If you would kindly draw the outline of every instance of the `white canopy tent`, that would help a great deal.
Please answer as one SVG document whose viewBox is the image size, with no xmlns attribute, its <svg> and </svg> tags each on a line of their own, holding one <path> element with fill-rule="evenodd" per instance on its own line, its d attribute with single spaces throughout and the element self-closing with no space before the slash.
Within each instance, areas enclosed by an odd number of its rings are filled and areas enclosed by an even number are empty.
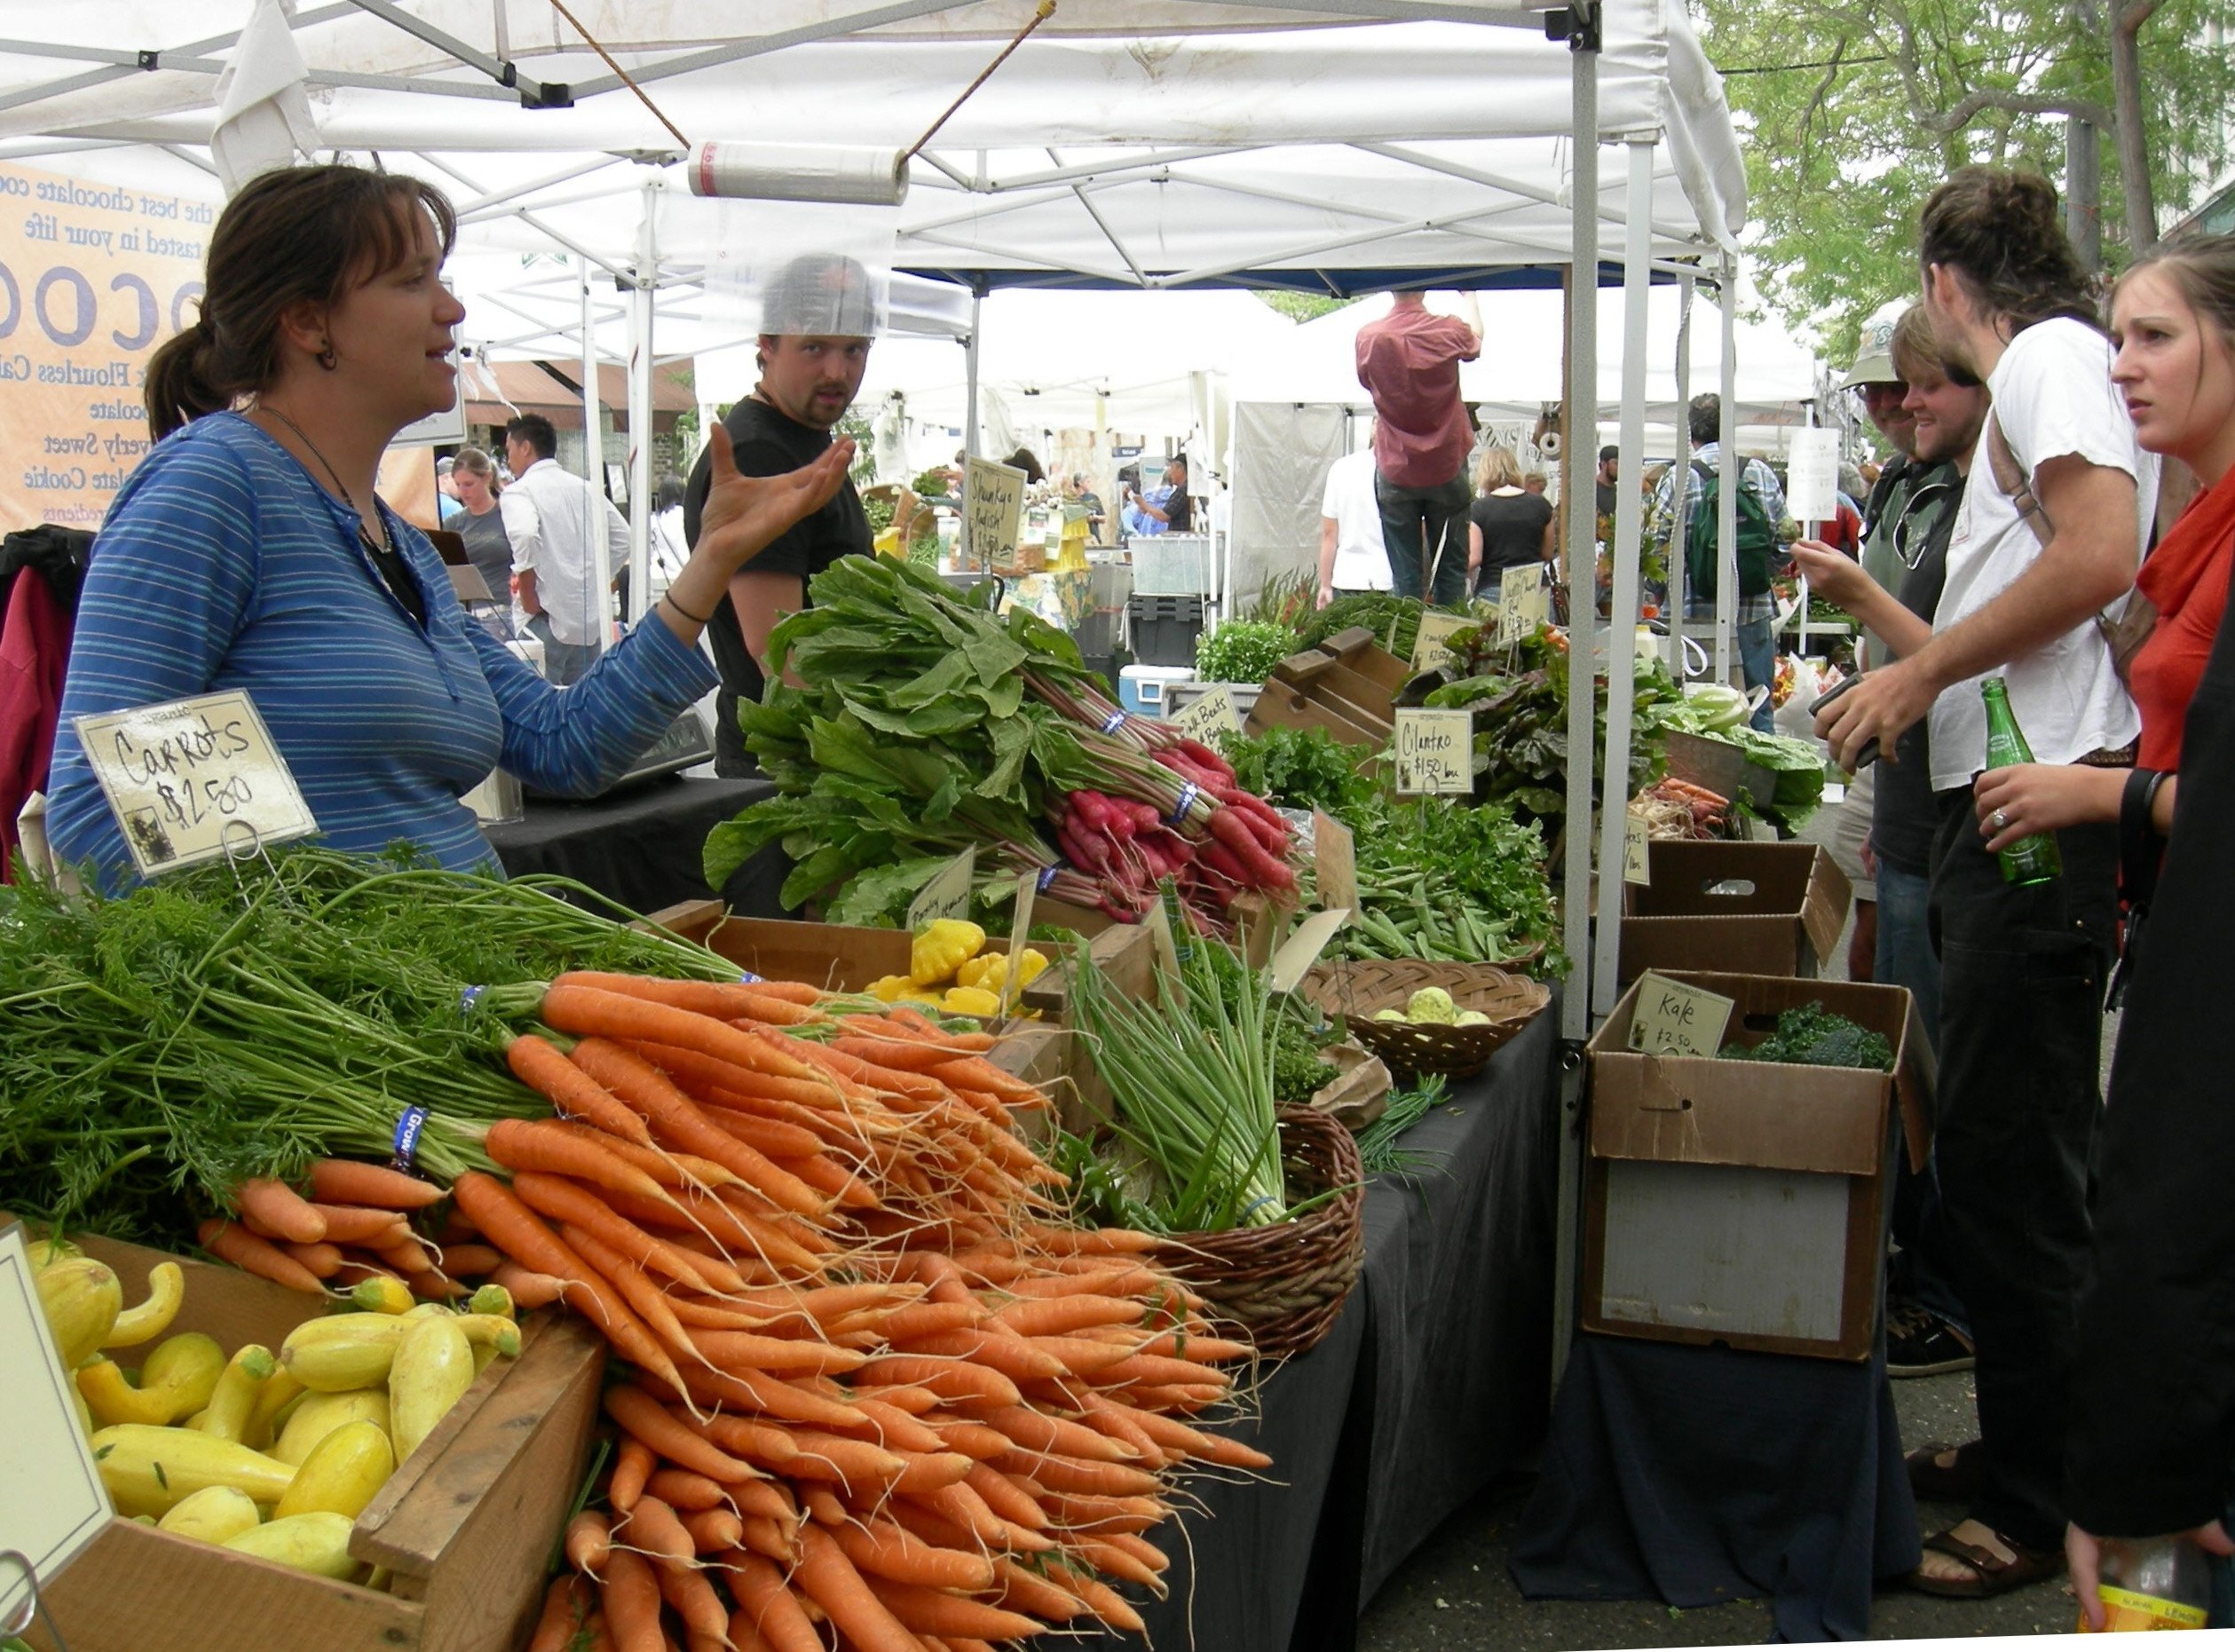
<svg viewBox="0 0 2235 1652">
<path fill-rule="evenodd" d="M 1481 359 L 1460 368 L 1461 392 L 1486 422 L 1534 422 L 1543 407 L 1565 397 L 1561 295 L 1542 289 L 1482 293 L 1478 299 L 1485 341 Z M 1331 403 L 1370 410 L 1354 369 L 1354 340 L 1359 328 L 1387 312 L 1386 299 L 1370 298 L 1298 327 L 1268 348 L 1253 351 L 1233 368 L 1232 386 L 1236 401 Z M 1782 432 L 1805 424 L 1808 405 L 1817 394 L 1817 360 L 1780 326 L 1741 320 L 1737 323 L 1736 404 L 1741 444 L 1782 450 Z M 1676 285 L 1664 283 L 1649 296 L 1645 416 L 1648 427 L 1664 444 L 1675 423 L 1677 341 L 1681 298 Z M 1695 393 L 1713 382 L 1720 363 L 1720 312 L 1704 300 L 1694 307 Z M 1612 439 L 1623 410 L 1623 362 L 1601 356 L 1597 420 L 1605 439 Z M 1623 296 L 1605 288 L 1599 297 L 1599 328 L 1609 334 L 1620 329 Z M 1429 298 L 1431 310 L 1461 313 L 1462 305 L 1441 293 Z"/>
<path fill-rule="evenodd" d="M 1601 222 L 1616 228 L 1624 289 L 1621 428 L 1624 465 L 1634 475 L 1644 450 L 1649 273 L 1731 286 L 1744 202 L 1744 170 L 1718 81 L 1671 0 L 1067 0 L 907 165 L 912 189 L 893 225 L 896 266 L 960 276 L 972 286 L 1099 283 L 1152 289 L 1220 281 L 1350 293 L 1389 285 L 1531 284 L 1601 267 Z M 676 253 L 654 195 L 681 193 L 682 138 L 793 143 L 825 135 L 894 155 L 917 142 L 1032 13 L 1032 0 L 583 0 L 573 11 L 604 54 L 595 53 L 540 0 L 308 0 L 289 20 L 321 145 L 428 175 L 459 200 L 473 257 L 567 254 L 612 280 L 627 321 L 635 431 L 648 428 L 656 294 L 667 296 L 659 348 L 673 355 L 691 328 L 694 262 Z M 0 45 L 0 157 L 175 194 L 206 161 L 218 76 L 262 0 L 95 0 L 18 15 Z M 585 278 L 573 294 L 539 286 L 557 272 L 527 268 L 513 290 L 478 289 L 521 325 L 488 344 L 548 347 L 570 336 L 594 358 L 600 307 Z M 1570 986 L 1564 1024 L 1572 1039 L 1612 1000 L 1619 899 L 1608 894 L 1593 991 Z M 1578 839 L 1568 851 L 1567 950 L 1589 959 L 1588 854 Z M 1639 513 L 1626 495 L 1617 530 L 1615 613 L 1635 611 Z M 1571 306 L 1568 356 L 1582 382 L 1599 383 L 1599 305 Z M 1627 752 L 1631 714 L 1629 674 L 1612 673 L 1608 749 Z M 1590 646 L 1592 571 L 1583 557 L 1569 574 L 1579 648 Z M 1582 763 L 1570 774 L 1569 819 L 1591 819 L 1591 776 Z M 1590 489 L 1570 488 L 1569 542 L 1591 541 Z M 1575 697 L 1568 749 L 1593 746 L 1590 696 Z M 1621 867 L 1621 810 L 1608 810 L 1600 864 Z M 1727 664 L 1732 578 L 1726 577 L 1718 654 Z M 1611 142 L 1627 156 L 1602 185 L 1599 148 Z M 631 497 L 644 498 L 650 457 L 640 440 Z M 1721 534 L 1729 557 L 1734 487 L 1726 483 Z M 656 116 L 613 70 L 617 63 L 659 105 Z M 1573 1163 L 1563 1166 L 1563 1208 L 1573 1211 Z"/>
</svg>

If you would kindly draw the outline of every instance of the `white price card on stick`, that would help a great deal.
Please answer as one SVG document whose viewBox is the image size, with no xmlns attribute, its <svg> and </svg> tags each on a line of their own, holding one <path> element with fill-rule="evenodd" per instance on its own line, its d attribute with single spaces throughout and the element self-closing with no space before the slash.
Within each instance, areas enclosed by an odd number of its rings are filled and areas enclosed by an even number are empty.
<svg viewBox="0 0 2235 1652">
<path fill-rule="evenodd" d="M 1734 1000 L 1649 971 L 1639 978 L 1637 1008 L 1627 1039 L 1631 1050 L 1658 1055 L 1714 1057 L 1721 1048 L 1734 1005 Z"/>
<path fill-rule="evenodd" d="M 1837 515 L 1837 476 L 1841 432 L 1834 427 L 1805 428 L 1793 431 L 1788 458 L 1787 514 L 1801 523 L 1825 523 Z"/>
<path fill-rule="evenodd" d="M 1269 965 L 1269 985 L 1275 992 L 1292 992 L 1351 915 L 1347 908 L 1335 907 L 1309 915 L 1275 952 Z"/>
<path fill-rule="evenodd" d="M 1649 829 L 1643 820 L 1631 817 L 1627 819 L 1625 835 L 1623 881 L 1625 884 L 1651 885 L 1650 842 Z"/>
<path fill-rule="evenodd" d="M 234 690 L 124 711 L 77 717 L 73 724 L 141 876 L 146 877 L 310 834 L 318 824 L 247 692 Z"/>
<path fill-rule="evenodd" d="M 1036 870 L 1020 874 L 1015 887 L 1011 921 L 1011 936 L 1002 994 L 1004 1013 L 1015 1008 L 1023 992 L 1021 969 L 1022 955 L 1027 945 L 1041 873 Z"/>
<path fill-rule="evenodd" d="M 23 1555 L 38 1584 L 49 1582 L 100 1533 L 112 1518 L 113 1507 L 89 1441 L 75 1418 L 74 1379 L 63 1368 L 36 1290 L 32 1247 L 20 1223 L 0 1228 L 0 1406 L 9 1420 L 7 1444 L 0 1451 L 0 1551 Z M 16 1623 L 28 1604 L 33 1584 L 16 1565 L 0 1566 L 0 1623 Z"/>
<path fill-rule="evenodd" d="M 964 511 L 969 554 L 989 565 L 1014 564 L 1021 532 L 1026 474 L 1022 470 L 972 455 L 966 460 L 964 481 Z"/>
<path fill-rule="evenodd" d="M 1320 904 L 1324 910 L 1344 909 L 1346 921 L 1357 905 L 1354 836 L 1349 827 L 1321 810 L 1315 809 L 1313 818 L 1315 867 Z"/>
<path fill-rule="evenodd" d="M 1550 595 L 1544 585 L 1545 565 L 1540 563 L 1528 563 L 1505 568 L 1501 574 L 1497 638 L 1498 645 L 1511 645 L 1530 635 L 1550 619 Z"/>
<path fill-rule="evenodd" d="M 1447 643 L 1457 632 L 1478 628 L 1482 622 L 1473 616 L 1445 613 L 1429 611 L 1421 615 L 1411 660 L 1411 669 L 1417 673 L 1454 666 L 1457 662 Z"/>
<path fill-rule="evenodd" d="M 1243 724 L 1230 687 L 1224 684 L 1211 684 L 1203 694 L 1190 701 L 1171 719 L 1185 735 L 1205 745 L 1215 747 L 1216 737 L 1222 734 L 1242 735 Z"/>
<path fill-rule="evenodd" d="M 975 848 L 966 849 L 940 870 L 920 890 L 908 909 L 907 922 L 912 936 L 939 919 L 968 919 L 975 868 Z"/>
<path fill-rule="evenodd" d="M 1401 708 L 1395 712 L 1394 742 L 1397 791 L 1411 794 L 1471 794 L 1474 786 L 1473 732 L 1473 720 L 1471 711 Z"/>
</svg>

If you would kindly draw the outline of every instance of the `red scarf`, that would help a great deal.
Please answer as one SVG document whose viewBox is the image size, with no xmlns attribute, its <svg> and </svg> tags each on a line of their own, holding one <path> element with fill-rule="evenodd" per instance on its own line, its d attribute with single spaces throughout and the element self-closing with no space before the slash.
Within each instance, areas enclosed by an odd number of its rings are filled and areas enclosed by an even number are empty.
<svg viewBox="0 0 2235 1652">
<path fill-rule="evenodd" d="M 2215 486 L 2196 495 L 2159 546 L 2144 561 L 2136 581 L 2141 590 L 2157 606 L 2162 625 L 2176 617 L 2215 557 L 2225 552 L 2235 537 L 2235 468 L 2231 468 Z"/>
</svg>

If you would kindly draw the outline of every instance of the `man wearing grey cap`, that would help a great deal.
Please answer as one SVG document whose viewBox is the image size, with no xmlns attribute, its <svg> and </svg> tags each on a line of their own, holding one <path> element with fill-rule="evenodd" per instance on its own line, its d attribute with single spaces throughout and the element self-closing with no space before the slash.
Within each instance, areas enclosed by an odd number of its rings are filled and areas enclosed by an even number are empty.
<svg viewBox="0 0 2235 1652">
<path fill-rule="evenodd" d="M 877 325 L 877 296 L 869 272 L 857 260 L 836 254 L 805 254 L 783 265 L 764 287 L 758 347 L 759 383 L 725 419 L 740 474 L 780 476 L 810 462 L 830 447 L 833 428 L 849 407 L 861 384 Z M 845 554 L 872 554 L 873 539 L 858 494 L 849 478 L 830 502 L 779 537 L 735 576 L 706 629 L 720 674 L 715 735 L 717 774 L 745 778 L 757 771 L 737 725 L 738 702 L 760 700 L 766 683 L 762 660 L 778 618 L 807 607 L 806 582 Z M 710 481 L 710 460 L 702 454 L 691 476 L 683 504 L 685 541 L 695 546 Z"/>
</svg>

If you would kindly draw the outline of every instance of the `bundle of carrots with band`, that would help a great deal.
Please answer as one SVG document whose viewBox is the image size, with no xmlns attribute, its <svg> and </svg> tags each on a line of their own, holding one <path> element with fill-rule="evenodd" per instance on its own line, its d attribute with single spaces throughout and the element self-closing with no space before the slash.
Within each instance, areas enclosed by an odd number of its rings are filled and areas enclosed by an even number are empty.
<svg viewBox="0 0 2235 1652">
<path fill-rule="evenodd" d="M 1060 1176 L 1014 1133 L 1010 1110 L 1046 1107 L 1045 1097 L 986 1059 L 991 1035 L 952 1032 L 904 1005 L 877 1008 L 786 983 L 719 984 L 584 973 L 517 990 L 506 1012 L 537 1024 L 506 1049 L 511 1071 L 550 1102 L 554 1117 L 492 1123 L 478 1146 L 501 1174 L 459 1174 L 445 1241 L 415 1256 L 390 1228 L 350 1238 L 425 1295 L 483 1269 L 525 1308 L 562 1300 L 596 1324 L 628 1367 L 604 1397 L 620 1443 L 604 1505 L 576 1518 L 535 1645 L 660 1652 L 671 1609 L 686 1647 L 793 1651 L 974 1648 L 1085 1620 L 1140 1627 L 1117 1583 L 1161 1591 L 1166 1556 L 1144 1536 L 1168 1514 L 1172 1473 L 1190 1463 L 1256 1470 L 1270 1459 L 1184 1420 L 1230 1397 L 1226 1365 L 1251 1349 L 1217 1336 L 1186 1289 L 1143 1261 L 1149 1236 L 1063 1225 Z M 305 1247 L 342 1248 L 335 1223 L 405 1196 L 407 1178 L 367 1166 L 330 1166 L 317 1174 L 308 1202 L 285 1189 L 244 1189 L 227 1242 L 254 1243 L 315 1274 Z M 320 1239 L 292 1237 L 304 1211 L 328 1222 Z"/>
</svg>

